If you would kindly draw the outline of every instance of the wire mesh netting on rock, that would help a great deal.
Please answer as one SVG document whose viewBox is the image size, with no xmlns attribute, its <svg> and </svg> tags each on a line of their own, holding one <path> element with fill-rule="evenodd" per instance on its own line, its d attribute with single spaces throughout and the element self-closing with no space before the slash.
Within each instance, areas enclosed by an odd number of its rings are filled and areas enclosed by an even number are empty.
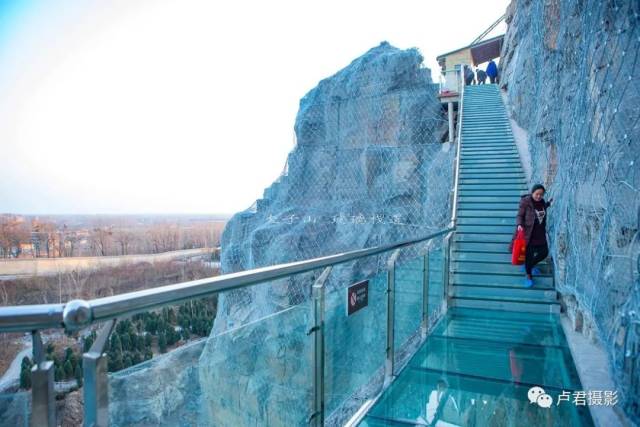
<svg viewBox="0 0 640 427">
<path fill-rule="evenodd" d="M 529 2 L 513 2 L 507 14 L 509 26 L 502 52 L 502 85 L 513 117 L 521 127 L 528 131 L 528 148 L 532 161 L 531 181 L 544 183 L 554 201 L 550 211 L 548 232 L 556 271 L 556 284 L 567 302 L 575 301 L 579 311 L 589 318 L 608 348 L 625 406 L 636 420 L 640 419 L 639 360 L 640 336 L 638 318 L 640 299 L 638 289 L 640 198 L 640 122 L 640 4 L 636 1 L 605 1 L 550 0 Z"/>
</svg>

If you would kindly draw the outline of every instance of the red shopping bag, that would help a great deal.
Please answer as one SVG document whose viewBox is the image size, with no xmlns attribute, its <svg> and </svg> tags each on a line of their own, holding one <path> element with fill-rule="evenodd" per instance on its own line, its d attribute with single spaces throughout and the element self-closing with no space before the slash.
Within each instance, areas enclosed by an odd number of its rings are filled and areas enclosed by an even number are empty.
<svg viewBox="0 0 640 427">
<path fill-rule="evenodd" d="M 526 242 L 524 238 L 524 230 L 518 230 L 516 237 L 513 244 L 512 259 L 512 265 L 520 265 L 525 262 Z"/>
</svg>

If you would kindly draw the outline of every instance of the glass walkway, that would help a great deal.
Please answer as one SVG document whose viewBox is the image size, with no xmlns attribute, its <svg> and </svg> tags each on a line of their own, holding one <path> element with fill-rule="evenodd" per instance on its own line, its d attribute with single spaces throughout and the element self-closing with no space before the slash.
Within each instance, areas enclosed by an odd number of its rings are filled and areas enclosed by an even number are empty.
<svg viewBox="0 0 640 427">
<path fill-rule="evenodd" d="M 574 404 L 573 399 L 557 401 L 559 396 L 582 388 L 557 314 L 520 313 L 507 311 L 490 311 L 478 309 L 451 308 L 413 358 L 360 424 L 362 426 L 401 426 L 414 425 L 455 426 L 593 426 L 587 407 Z M 550 407 L 538 403 L 537 396 L 532 395 L 533 403 L 529 399 L 529 389 L 540 386 L 551 398 Z"/>
</svg>

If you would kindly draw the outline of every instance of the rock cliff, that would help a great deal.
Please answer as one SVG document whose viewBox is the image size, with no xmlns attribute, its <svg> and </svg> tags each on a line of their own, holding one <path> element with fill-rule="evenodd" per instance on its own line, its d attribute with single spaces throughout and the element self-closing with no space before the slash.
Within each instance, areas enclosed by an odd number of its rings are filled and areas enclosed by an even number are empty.
<svg viewBox="0 0 640 427">
<path fill-rule="evenodd" d="M 528 133 L 527 144 L 531 161 L 532 182 L 544 183 L 555 202 L 550 210 L 548 231 L 556 275 L 556 285 L 563 294 L 564 304 L 576 327 L 607 346 L 617 384 L 620 403 L 635 420 L 640 419 L 639 361 L 640 332 L 637 326 L 640 304 L 638 273 L 640 266 L 640 171 L 639 167 L 640 145 L 640 5 L 637 1 L 561 0 L 527 1 L 513 0 L 507 11 L 508 29 L 501 56 L 501 83 L 511 116 Z"/>
</svg>

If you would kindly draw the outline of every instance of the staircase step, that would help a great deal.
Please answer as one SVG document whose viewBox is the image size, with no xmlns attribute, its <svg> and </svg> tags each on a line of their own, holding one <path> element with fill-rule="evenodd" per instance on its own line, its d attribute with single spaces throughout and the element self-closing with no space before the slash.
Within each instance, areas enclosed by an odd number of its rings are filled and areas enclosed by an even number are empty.
<svg viewBox="0 0 640 427">
<path fill-rule="evenodd" d="M 520 164 L 519 158 L 507 158 L 501 157 L 499 158 L 490 158 L 486 159 L 478 158 L 461 158 L 461 165 L 488 165 L 501 167 L 504 166 L 508 166 L 521 167 L 521 162 Z"/>
<path fill-rule="evenodd" d="M 460 169 L 460 179 L 479 179 L 483 181 L 475 184 L 507 184 L 525 186 L 527 185 L 522 169 L 516 170 L 509 169 L 505 170 L 501 168 L 492 171 L 484 168 L 465 168 L 465 170 Z"/>
<path fill-rule="evenodd" d="M 507 264 L 511 267 L 511 254 L 505 251 L 503 246 L 500 253 L 488 252 L 483 253 L 479 252 L 471 252 L 461 251 L 459 248 L 451 252 L 451 259 L 455 261 L 483 262 L 497 264 Z M 537 265 L 543 273 L 549 274 L 551 267 L 547 258 Z M 517 271 L 522 266 L 515 266 Z"/>
<path fill-rule="evenodd" d="M 441 323 L 432 333 L 445 336 L 476 339 L 483 339 L 498 342 L 517 342 L 531 344 L 531 336 L 539 337 L 541 341 L 551 341 L 552 345 L 566 347 L 564 336 L 560 333 L 558 325 L 547 321 L 529 319 L 527 323 L 522 323 L 523 318 L 510 320 L 508 315 L 503 319 L 494 317 L 489 319 L 477 315 L 473 309 L 459 309 L 452 309 L 446 323 Z M 459 317 L 453 314 L 460 311 L 473 312 L 473 316 Z"/>
<path fill-rule="evenodd" d="M 478 108 L 471 105 L 465 105 L 463 108 L 463 124 L 467 126 L 472 125 L 482 125 L 488 122 L 497 122 L 503 124 L 503 125 L 511 123 L 504 112 L 480 113 L 476 111 L 472 111 L 473 108 Z"/>
<path fill-rule="evenodd" d="M 516 167 L 512 166 L 504 167 L 489 166 L 475 165 L 471 166 L 465 165 L 460 165 L 460 173 L 467 175 L 471 174 L 478 175 L 485 175 L 480 178 L 490 179 L 491 178 L 503 178 L 507 177 L 511 178 L 515 175 L 519 175 L 520 178 L 524 179 L 524 173 L 521 167 Z"/>
<path fill-rule="evenodd" d="M 451 283 L 460 284 L 467 286 L 495 286 L 519 288 L 524 288 L 524 274 L 516 275 L 481 274 L 477 273 L 453 272 L 450 277 Z M 533 276 L 534 288 L 541 289 L 553 289 L 553 278 L 544 276 Z"/>
<path fill-rule="evenodd" d="M 558 296 L 557 291 L 553 290 L 536 289 L 535 287 L 529 288 L 484 287 L 476 286 L 467 286 L 454 284 L 450 289 L 449 295 L 453 297 L 474 298 L 486 298 L 511 301 L 526 301 L 549 302 L 558 302 Z"/>
<path fill-rule="evenodd" d="M 464 137 L 466 134 L 466 138 L 463 138 L 463 144 L 467 142 L 489 142 L 493 141 L 508 142 L 514 142 L 513 135 L 508 132 L 502 132 L 497 135 L 475 134 L 467 134 L 463 133 Z"/>
<path fill-rule="evenodd" d="M 516 149 L 514 141 L 493 139 L 479 140 L 474 140 L 468 141 L 465 139 L 463 139 L 462 144 L 463 149 L 473 149 L 480 150 L 493 149 L 497 150 Z"/>
<path fill-rule="evenodd" d="M 505 140 L 499 140 L 496 142 L 500 143 L 492 147 L 484 147 L 481 145 L 493 145 L 491 140 L 484 141 L 476 140 L 467 141 L 467 139 L 463 140 L 461 145 L 461 149 L 463 153 L 468 152 L 483 153 L 481 152 L 495 152 L 493 151 L 502 152 L 507 151 L 512 152 L 517 154 L 517 147 L 513 141 Z"/>
<path fill-rule="evenodd" d="M 520 199 L 520 195 L 507 195 L 503 196 L 483 195 L 458 195 L 458 202 L 479 203 L 514 203 L 519 206 Z"/>
<path fill-rule="evenodd" d="M 460 164 L 469 167 L 485 167 L 489 166 L 498 167 L 510 167 L 521 168 L 521 163 L 519 157 L 499 155 L 490 155 L 476 156 L 462 155 L 460 159 Z"/>
<path fill-rule="evenodd" d="M 522 168 L 518 166 L 517 167 L 506 165 L 504 167 L 500 166 L 484 165 L 460 165 L 460 173 L 483 173 L 489 175 L 488 178 L 493 174 L 498 173 L 518 173 L 522 174 L 523 172 Z"/>
<path fill-rule="evenodd" d="M 459 184 L 459 191 L 462 192 L 463 190 L 490 191 L 499 191 L 503 190 L 508 191 L 517 191 L 522 193 L 526 193 L 528 191 L 526 186 L 522 185 L 500 184 Z M 478 175 L 468 175 L 463 178 L 461 174 L 461 179 L 468 178 L 483 178 Z"/>
<path fill-rule="evenodd" d="M 457 261 L 451 260 L 450 265 L 451 271 L 458 272 L 472 273 L 496 275 L 513 275 L 519 277 L 524 278 L 524 273 L 520 271 L 520 265 L 487 262 Z M 553 278 L 550 274 L 546 273 L 542 267 L 542 274 L 535 276 L 535 278 L 543 279 L 546 278 Z"/>
<path fill-rule="evenodd" d="M 510 301 L 503 301 L 491 299 L 457 298 L 451 298 L 451 306 L 465 308 L 481 308 L 489 310 L 500 310 L 521 312 L 542 313 L 560 313 L 560 307 L 559 303 L 516 302 Z"/>
<path fill-rule="evenodd" d="M 512 161 L 519 162 L 520 158 L 517 153 L 511 152 L 510 153 L 506 152 L 481 152 L 475 153 L 461 152 L 461 161 L 476 160 L 489 160 L 494 159 L 499 160 L 503 159 Z"/>
<path fill-rule="evenodd" d="M 457 218 L 474 217 L 502 218 L 515 218 L 516 215 L 518 210 L 514 210 L 512 214 L 510 211 L 495 211 L 495 212 L 484 210 L 468 210 L 461 210 L 457 212 Z"/>
<path fill-rule="evenodd" d="M 498 243 L 504 243 L 508 245 L 511 241 L 512 234 L 498 234 L 476 233 L 456 233 L 454 236 L 454 242 L 474 242 L 481 243 L 485 242 Z M 513 211 L 514 217 L 517 211 Z M 507 248 L 508 246 L 504 247 Z"/>
<path fill-rule="evenodd" d="M 485 118 L 469 117 L 465 116 L 463 112 L 463 126 L 472 129 L 478 127 L 483 127 L 498 126 L 506 129 L 511 131 L 510 125 L 504 117 L 499 116 L 483 117 Z"/>
<path fill-rule="evenodd" d="M 508 244 L 500 243 L 484 243 L 462 242 L 453 242 L 452 247 L 453 251 L 464 251 L 469 254 L 472 251 L 479 253 L 501 253 L 510 255 L 508 251 Z M 458 218 L 459 222 L 462 218 Z"/>
<path fill-rule="evenodd" d="M 468 112 L 463 112 L 463 129 L 466 127 L 471 127 L 483 124 L 488 122 L 497 123 L 507 123 L 507 117 L 504 115 L 476 115 L 475 113 L 471 113 L 467 111 Z"/>
<path fill-rule="evenodd" d="M 503 118 L 508 121 L 505 111 L 499 111 L 482 112 L 466 110 L 463 106 L 463 118 L 471 119 L 474 118 L 484 119 L 485 118 Z"/>
<path fill-rule="evenodd" d="M 505 203 L 486 203 L 470 202 L 472 203 L 464 202 L 458 202 L 458 209 L 465 210 L 465 209 L 472 210 L 497 210 L 508 211 L 516 213 L 519 207 L 519 202 Z"/>
<path fill-rule="evenodd" d="M 516 163 L 512 161 L 512 163 L 476 163 L 460 162 L 460 169 L 461 173 L 464 169 L 465 172 L 471 171 L 484 172 L 494 171 L 504 173 L 509 173 L 507 172 L 516 173 L 520 173 L 524 175 L 524 171 L 523 171 L 519 161 Z"/>
<path fill-rule="evenodd" d="M 491 134 L 481 133 L 473 134 L 463 133 L 463 144 L 470 142 L 477 142 L 477 143 L 497 141 L 498 142 L 514 142 L 513 135 L 508 132 L 502 132 L 498 134 Z"/>
<path fill-rule="evenodd" d="M 486 217 L 461 217 L 457 219 L 457 225 L 492 225 L 509 226 L 515 229 L 516 220 L 515 216 L 513 217 L 498 218 L 491 216 Z"/>
<path fill-rule="evenodd" d="M 460 152 L 462 157 L 477 158 L 489 157 L 494 158 L 494 157 L 501 158 L 513 158 L 520 159 L 519 155 L 515 148 L 509 148 L 505 149 L 499 149 L 495 150 L 481 149 L 474 151 L 469 151 L 464 149 Z"/>
<path fill-rule="evenodd" d="M 463 148 L 460 155 L 463 156 L 471 156 L 480 154 L 488 156 L 498 156 L 502 155 L 513 156 L 517 156 L 518 159 L 520 156 L 515 148 L 505 148 L 501 149 L 487 148 Z"/>
<path fill-rule="evenodd" d="M 461 176 L 459 184 L 471 185 L 486 184 L 498 184 L 518 186 L 526 185 L 526 180 L 515 177 L 494 178 L 486 177 L 488 178 L 468 177 L 463 177 Z"/>
<path fill-rule="evenodd" d="M 464 143 L 461 149 L 461 155 L 470 157 L 477 156 L 500 156 L 511 157 L 515 156 L 519 159 L 519 154 L 515 146 L 506 146 L 484 147 L 477 147 L 469 146 Z"/>
<path fill-rule="evenodd" d="M 516 147 L 514 141 L 492 139 L 467 141 L 466 139 L 463 139 L 462 144 L 462 149 L 488 150 L 490 149 L 499 150 L 515 149 Z"/>
<path fill-rule="evenodd" d="M 475 142 L 477 143 L 488 142 L 509 142 L 513 143 L 514 141 L 512 134 L 505 132 L 501 132 L 496 134 L 480 133 L 471 134 L 463 132 L 463 144 Z"/>
<path fill-rule="evenodd" d="M 507 135 L 510 130 L 508 126 L 494 125 L 481 126 L 479 125 L 473 126 L 469 126 L 468 123 L 463 131 L 463 135 L 499 135 L 497 136 Z"/>
<path fill-rule="evenodd" d="M 470 137 L 475 136 L 482 136 L 486 137 L 491 136 L 498 137 L 509 136 L 509 132 L 508 129 L 501 129 L 491 128 L 483 129 L 477 128 L 479 129 L 467 130 L 463 130 L 462 135 Z"/>
<path fill-rule="evenodd" d="M 472 232 L 494 234 L 500 234 L 504 233 L 511 234 L 513 233 L 515 227 L 511 225 L 468 225 L 458 225 L 456 232 Z"/>
<path fill-rule="evenodd" d="M 520 190 L 516 189 L 512 190 L 505 190 L 489 189 L 479 186 L 474 189 L 465 188 L 463 189 L 459 188 L 458 196 L 473 197 L 489 196 L 492 197 L 514 197 L 519 200 L 522 195 L 526 194 L 526 190 Z"/>
</svg>

